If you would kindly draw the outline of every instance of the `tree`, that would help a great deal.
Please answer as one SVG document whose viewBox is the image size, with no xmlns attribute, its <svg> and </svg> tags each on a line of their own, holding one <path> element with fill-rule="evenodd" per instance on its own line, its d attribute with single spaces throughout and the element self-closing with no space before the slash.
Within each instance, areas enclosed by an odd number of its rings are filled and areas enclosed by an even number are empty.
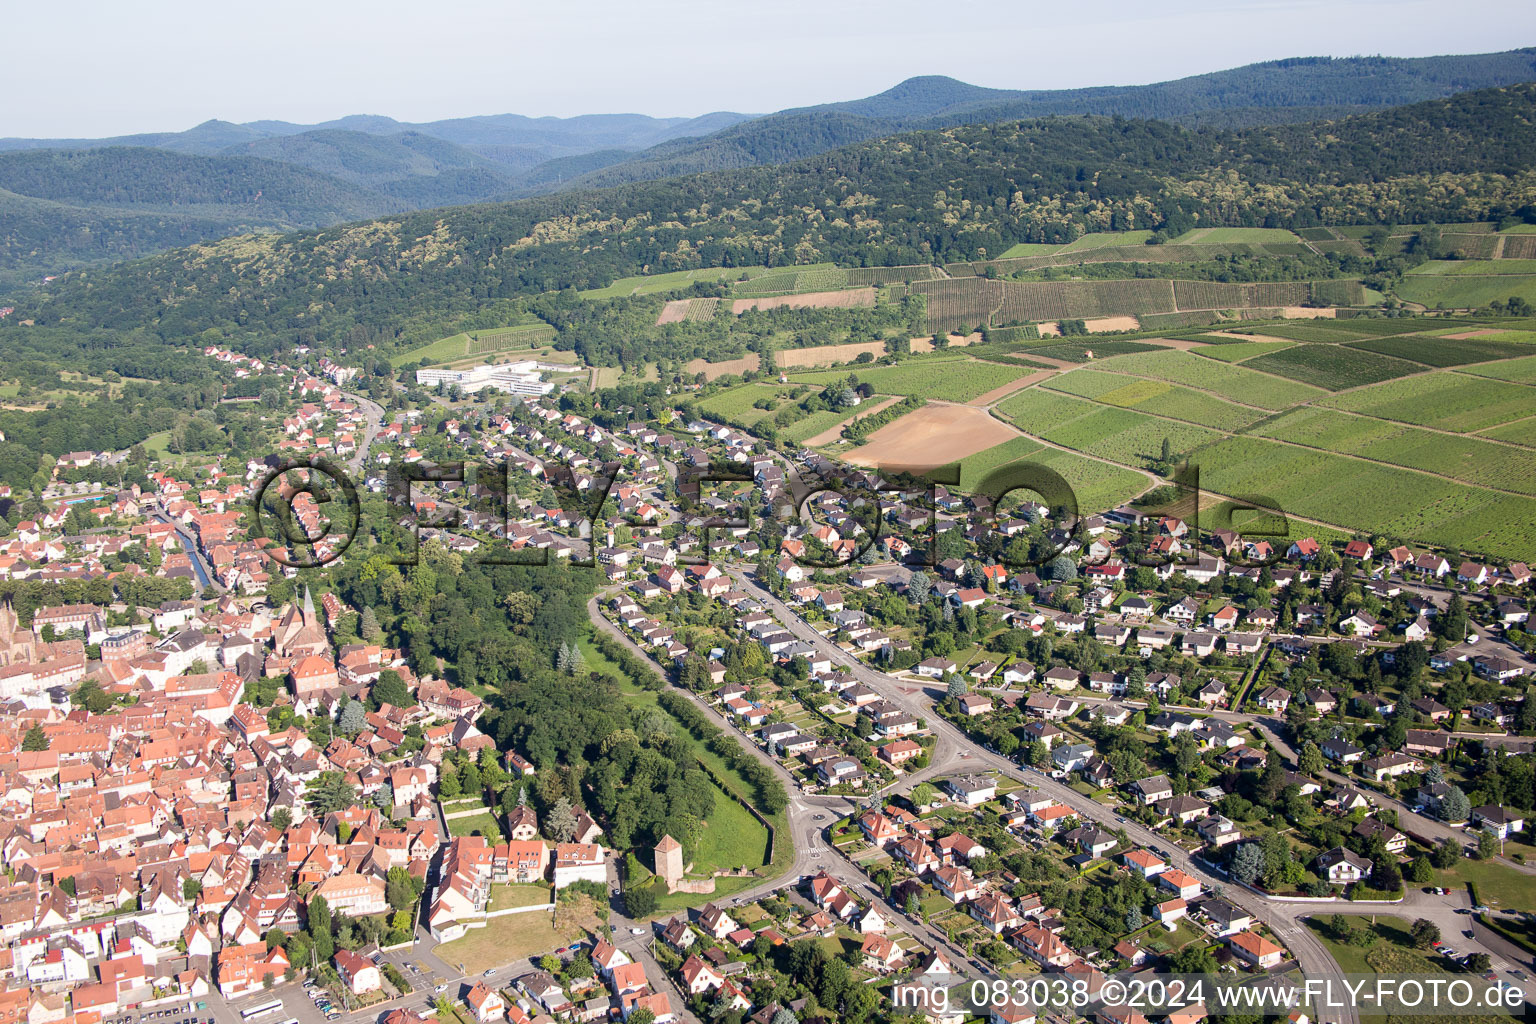
<svg viewBox="0 0 1536 1024">
<path fill-rule="evenodd" d="M 914 571 L 909 578 L 906 594 L 908 600 L 915 604 L 922 603 L 926 598 L 932 586 L 931 578 L 923 571 Z"/>
<path fill-rule="evenodd" d="M 1131 907 L 1126 916 L 1125 923 L 1128 932 L 1134 932 L 1140 929 L 1144 923 L 1142 912 L 1140 905 L 1136 904 Z"/>
<path fill-rule="evenodd" d="M 338 729 L 342 732 L 354 736 L 366 727 L 366 712 L 361 702 L 353 700 L 346 703 L 338 717 Z"/>
<path fill-rule="evenodd" d="M 539 961 L 540 969 L 553 976 L 560 973 L 562 965 L 560 958 L 552 953 L 542 955 Z"/>
<path fill-rule="evenodd" d="M 372 607 L 365 607 L 360 618 L 359 633 L 363 640 L 370 644 L 375 644 L 381 639 L 383 632 L 376 613 Z"/>
<path fill-rule="evenodd" d="M 1420 883 L 1432 881 L 1434 876 L 1433 866 L 1428 856 L 1422 855 L 1411 860 L 1408 870 L 1408 877 L 1416 883 Z"/>
<path fill-rule="evenodd" d="M 1447 840 L 1438 845 L 1431 853 L 1431 859 L 1433 866 L 1437 869 L 1443 870 L 1454 868 L 1462 857 L 1455 841 Z"/>
<path fill-rule="evenodd" d="M 544 830 L 551 840 L 557 843 L 570 842 L 574 837 L 577 826 L 577 818 L 570 801 L 562 797 L 554 805 L 545 819 Z"/>
<path fill-rule="evenodd" d="M 324 773 L 312 784 L 308 794 L 309 801 L 317 814 L 321 816 L 350 808 L 356 803 L 356 792 L 341 773 L 333 771 Z"/>
<path fill-rule="evenodd" d="M 1411 926 L 1410 935 L 1415 946 L 1419 948 L 1429 948 L 1441 940 L 1441 931 L 1435 924 L 1424 919 L 1416 919 Z"/>
<path fill-rule="evenodd" d="M 1478 952 L 1470 955 L 1465 961 L 1465 965 L 1471 973 L 1479 975 L 1487 974 L 1492 966 L 1490 954 Z"/>
<path fill-rule="evenodd" d="M 335 947 L 332 932 L 332 916 L 327 901 L 317 893 L 309 899 L 306 910 L 307 930 L 313 944 L 314 954 L 320 961 L 328 961 L 334 954 Z"/>
<path fill-rule="evenodd" d="M 1497 856 L 1499 852 L 1499 842 L 1493 833 L 1483 829 L 1478 836 L 1477 846 L 1478 860 L 1488 860 Z"/>
<path fill-rule="evenodd" d="M 1457 786 L 1452 786 L 1448 792 L 1442 797 L 1440 804 L 1440 817 L 1447 822 L 1457 822 L 1464 821 L 1470 816 L 1471 810 L 1470 800 L 1464 792 Z"/>
<path fill-rule="evenodd" d="M 624 902 L 626 913 L 629 917 L 637 919 L 647 917 L 656 912 L 657 904 L 657 896 L 650 886 L 635 888 L 624 888 Z"/>
<path fill-rule="evenodd" d="M 963 677 L 958 674 L 952 674 L 947 685 L 946 694 L 948 698 L 957 699 L 968 694 L 968 686 Z"/>
<path fill-rule="evenodd" d="M 932 804 L 936 796 L 936 789 L 930 784 L 925 782 L 919 784 L 912 790 L 911 798 L 915 805 L 920 808 Z"/>
<path fill-rule="evenodd" d="M 398 707 L 410 707 L 416 703 L 399 673 L 392 669 L 384 669 L 370 691 L 370 699 L 377 705 L 389 704 Z"/>
<path fill-rule="evenodd" d="M 771 1024 L 799 1024 L 799 1019 L 793 1012 L 786 1008 L 782 1007 L 776 1011 L 771 1020 Z"/>
<path fill-rule="evenodd" d="M 194 899 L 201 892 L 202 886 L 198 879 L 189 878 L 184 879 L 183 886 L 183 896 L 185 900 L 190 901 Z"/>
<path fill-rule="evenodd" d="M 292 812 L 286 807 L 279 807 L 272 814 L 270 818 L 270 822 L 272 826 L 281 832 L 286 832 L 292 822 Z"/>
<path fill-rule="evenodd" d="M 407 910 L 415 903 L 417 892 L 409 872 L 405 868 L 397 866 L 389 868 L 386 879 L 386 898 L 392 909 L 396 911 Z"/>
<path fill-rule="evenodd" d="M 1317 745 L 1310 741 L 1306 741 L 1298 755 L 1298 770 L 1305 775 L 1316 775 L 1322 772 L 1325 766 L 1323 755 Z"/>
<path fill-rule="evenodd" d="M 26 752 L 39 752 L 49 750 L 50 740 L 39 724 L 34 722 L 24 736 L 22 750 Z"/>
<path fill-rule="evenodd" d="M 646 1007 L 641 1007 L 633 1011 L 628 1020 L 628 1024 L 655 1024 L 655 1019 L 654 1012 Z"/>
<path fill-rule="evenodd" d="M 1266 867 L 1266 859 L 1258 844 L 1249 842 L 1239 846 L 1232 856 L 1229 866 L 1229 872 L 1232 878 L 1240 883 L 1252 885 Z"/>
</svg>

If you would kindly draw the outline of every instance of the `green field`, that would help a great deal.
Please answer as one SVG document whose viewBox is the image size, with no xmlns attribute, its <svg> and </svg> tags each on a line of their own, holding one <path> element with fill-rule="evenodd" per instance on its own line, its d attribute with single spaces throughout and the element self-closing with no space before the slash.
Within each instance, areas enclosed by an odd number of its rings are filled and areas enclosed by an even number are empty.
<svg viewBox="0 0 1536 1024">
<path fill-rule="evenodd" d="M 762 267 L 736 267 L 732 268 L 705 268 L 646 275 L 638 275 L 617 279 L 605 288 L 584 290 L 578 294 L 585 299 L 608 299 L 637 294 L 651 294 L 685 288 L 695 281 L 734 281 L 744 276 L 751 278 L 786 269 Z"/>
<path fill-rule="evenodd" d="M 1158 458 L 1165 438 L 1174 452 L 1185 453 L 1220 439 L 1222 435 L 1202 427 L 1161 419 L 1128 409 L 1110 407 L 1035 387 L 1002 401 L 997 408 L 1022 430 L 1056 444 L 1125 465 L 1140 465 Z"/>
<path fill-rule="evenodd" d="M 699 403 L 699 409 L 711 417 L 738 426 L 749 427 L 770 416 L 787 400 L 789 388 L 756 384 L 744 384 L 715 394 Z M 753 407 L 753 403 L 766 398 L 774 399 L 774 409 L 761 409 Z"/>
<path fill-rule="evenodd" d="M 1435 367 L 1444 367 L 1518 357 L 1530 352 L 1527 346 L 1483 338 L 1459 339 L 1410 335 L 1353 342 L 1348 347 L 1411 360 Z M 1500 376 L 1496 372 L 1488 376 Z"/>
<path fill-rule="evenodd" d="M 1527 386 L 1490 380 L 1452 371 L 1439 372 L 1391 381 L 1321 400 L 1323 405 L 1378 417 L 1458 432 L 1472 432 L 1529 415 L 1536 402 L 1536 391 Z"/>
<path fill-rule="evenodd" d="M 1225 431 L 1234 431 L 1261 418 L 1263 412 L 1230 403 L 1209 394 L 1163 381 L 1134 378 L 1084 368 L 1054 377 L 1043 385 L 1050 389 L 1116 406 L 1180 420 Z"/>
<path fill-rule="evenodd" d="M 1047 467 L 1061 474 L 1073 489 L 1079 501 L 1079 510 L 1082 515 L 1096 514 L 1124 503 L 1150 488 L 1151 484 L 1144 474 L 1057 449 L 1045 448 L 1027 457 L 1029 462 Z"/>
<path fill-rule="evenodd" d="M 1297 243 L 1301 240 L 1296 234 L 1287 229 L 1271 228 L 1238 228 L 1216 227 L 1214 228 L 1195 228 L 1169 241 L 1171 244 L 1266 243 Z"/>
<path fill-rule="evenodd" d="M 1455 309 L 1484 307 L 1495 301 L 1503 301 L 1517 296 L 1529 302 L 1536 302 L 1536 276 L 1497 275 L 1475 276 L 1425 276 L 1406 276 L 1396 288 L 1396 293 L 1402 300 L 1421 304 L 1432 309 L 1440 307 Z"/>
<path fill-rule="evenodd" d="M 965 402 L 1026 375 L 1021 368 L 977 361 L 960 356 L 942 356 L 933 358 L 918 358 L 905 360 L 895 365 L 853 369 L 853 373 L 861 383 L 868 383 L 878 394 L 920 397 Z M 826 385 L 848 378 L 849 370 L 796 372 L 789 375 L 791 380 L 803 383 Z"/>
<path fill-rule="evenodd" d="M 1536 496 L 1536 453 L 1471 437 L 1461 437 L 1315 407 L 1298 408 L 1255 429 L 1257 435 L 1452 477 L 1473 484 Z"/>
<path fill-rule="evenodd" d="M 1006 259 L 1035 256 L 1049 255 L 1061 249 L 1060 245 L 1044 243 L 1016 243 L 1004 252 L 999 258 Z"/>
<path fill-rule="evenodd" d="M 1493 429 L 1481 431 L 1481 436 L 1518 444 L 1536 447 L 1536 417 L 1516 421 Z"/>
<path fill-rule="evenodd" d="M 1072 242 L 1061 251 L 1066 252 L 1073 252 L 1111 246 L 1144 245 L 1153 233 L 1149 229 L 1121 232 L 1094 232 L 1085 234 Z"/>
<path fill-rule="evenodd" d="M 1502 557 L 1528 559 L 1536 548 L 1536 500 L 1505 495 L 1413 472 L 1251 437 L 1230 437 L 1198 453 L 1202 486 L 1220 495 L 1265 497 L 1289 514 L 1358 529 L 1482 551 Z"/>
<path fill-rule="evenodd" d="M 1420 372 L 1424 369 L 1421 365 L 1384 355 L 1343 346 L 1313 345 L 1302 344 L 1267 354 L 1244 362 L 1243 367 L 1276 374 L 1334 391 L 1380 382 Z"/>
<path fill-rule="evenodd" d="M 1214 393 L 1230 400 L 1273 410 L 1281 410 L 1296 404 L 1324 396 L 1327 392 L 1311 386 L 1247 370 L 1241 366 L 1229 365 L 1176 350 L 1163 350 L 1158 352 L 1120 356 L 1105 360 L 1100 366 L 1104 369 L 1163 380 Z"/>
<path fill-rule="evenodd" d="M 849 286 L 849 271 L 827 264 L 778 270 L 733 285 L 731 291 L 734 297 L 762 297 L 798 293 L 841 289 Z"/>
<path fill-rule="evenodd" d="M 1481 276 L 1536 275 L 1536 259 L 1501 259 L 1497 260 L 1435 260 L 1424 263 L 1407 272 L 1413 276 Z"/>
<path fill-rule="evenodd" d="M 460 333 L 391 357 L 391 364 L 396 367 L 412 362 L 444 363 L 473 356 L 488 356 L 499 352 L 533 347 L 546 344 L 554 339 L 556 332 L 553 327 L 530 316 L 525 322 L 508 326 Z"/>
<path fill-rule="evenodd" d="M 1289 342 L 1238 342 L 1238 343 L 1215 345 L 1205 348 L 1194 350 L 1198 355 L 1230 363 L 1240 363 L 1252 358 L 1292 347 Z"/>
<path fill-rule="evenodd" d="M 1019 437 L 967 457 L 961 462 L 960 490 L 973 493 L 983 479 L 997 467 L 1023 459 L 1043 450 L 1043 446 L 1033 439 Z"/>
<path fill-rule="evenodd" d="M 1524 357 L 1466 368 L 1462 372 L 1479 376 L 1526 384 L 1536 384 L 1536 356 L 1524 356 Z"/>
<path fill-rule="evenodd" d="M 503 837 L 501 829 L 496 817 L 489 812 L 446 821 L 451 835 L 464 836 L 477 833 L 484 836 L 492 843 L 500 841 Z"/>
</svg>

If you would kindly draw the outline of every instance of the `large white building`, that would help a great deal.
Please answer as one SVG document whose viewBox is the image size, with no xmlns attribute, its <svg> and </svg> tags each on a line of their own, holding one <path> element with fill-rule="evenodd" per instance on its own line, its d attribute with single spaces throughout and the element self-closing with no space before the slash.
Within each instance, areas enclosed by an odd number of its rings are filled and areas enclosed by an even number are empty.
<svg viewBox="0 0 1536 1024">
<path fill-rule="evenodd" d="M 460 369 L 438 368 L 423 368 L 416 371 L 416 383 L 426 386 L 445 384 L 456 385 L 467 393 L 489 388 L 513 394 L 532 396 L 545 396 L 554 390 L 554 383 L 542 380 L 537 361 L 525 360 L 501 364 L 486 364 Z"/>
</svg>

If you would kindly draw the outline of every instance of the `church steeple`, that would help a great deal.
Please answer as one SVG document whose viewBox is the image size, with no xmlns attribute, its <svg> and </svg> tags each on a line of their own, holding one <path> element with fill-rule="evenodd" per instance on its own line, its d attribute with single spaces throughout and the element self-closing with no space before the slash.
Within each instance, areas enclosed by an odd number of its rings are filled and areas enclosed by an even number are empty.
<svg viewBox="0 0 1536 1024">
<path fill-rule="evenodd" d="M 303 624 L 307 626 L 317 626 L 315 611 L 310 588 L 306 585 L 303 604 L 302 615 Z"/>
</svg>

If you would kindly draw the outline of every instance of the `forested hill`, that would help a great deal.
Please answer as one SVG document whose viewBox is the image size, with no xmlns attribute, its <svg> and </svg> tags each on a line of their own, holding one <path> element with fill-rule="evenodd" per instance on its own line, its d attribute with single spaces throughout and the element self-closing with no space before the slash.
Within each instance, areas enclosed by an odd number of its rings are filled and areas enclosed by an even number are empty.
<svg viewBox="0 0 1536 1024">
<path fill-rule="evenodd" d="M 1467 221 L 1536 211 L 1536 84 L 1470 93 L 1332 122 L 1238 130 L 1189 130 L 1165 122 L 1073 117 L 912 133 L 849 147 L 778 167 L 759 167 L 506 203 L 413 213 L 358 225 L 288 235 L 238 238 L 162 255 L 121 267 L 78 272 L 19 302 L 14 321 L 34 316 L 39 324 L 153 328 L 166 338 L 188 337 L 212 326 L 252 346 L 301 337 L 325 342 L 393 332 L 474 312 L 496 299 L 568 287 L 598 287 L 623 274 L 690 267 L 835 262 L 847 265 L 892 265 L 994 257 L 1016 241 L 1067 241 L 1086 230 L 1160 228 L 1174 233 L 1199 225 L 1302 227 L 1322 223 Z"/>
<path fill-rule="evenodd" d="M 1448 96 L 1455 93 L 1536 80 L 1536 47 L 1491 54 L 1413 58 L 1371 57 L 1286 59 L 1143 86 L 1021 91 L 982 88 L 939 76 L 916 77 L 873 97 L 785 111 L 746 121 L 705 137 L 670 141 L 588 173 L 562 186 L 603 186 L 659 177 L 788 161 L 901 131 L 1063 115 L 1095 115 L 1167 120 L 1190 126 L 1241 127 L 1332 117 Z M 552 178 L 529 183 L 536 187 L 555 187 Z"/>
<path fill-rule="evenodd" d="M 237 232 L 319 226 L 414 208 L 409 200 L 351 184 L 309 169 L 248 156 L 202 157 L 146 148 L 115 147 L 89 150 L 53 150 L 0 153 L 0 287 L 18 285 L 92 261 L 130 258 Z"/>
</svg>

